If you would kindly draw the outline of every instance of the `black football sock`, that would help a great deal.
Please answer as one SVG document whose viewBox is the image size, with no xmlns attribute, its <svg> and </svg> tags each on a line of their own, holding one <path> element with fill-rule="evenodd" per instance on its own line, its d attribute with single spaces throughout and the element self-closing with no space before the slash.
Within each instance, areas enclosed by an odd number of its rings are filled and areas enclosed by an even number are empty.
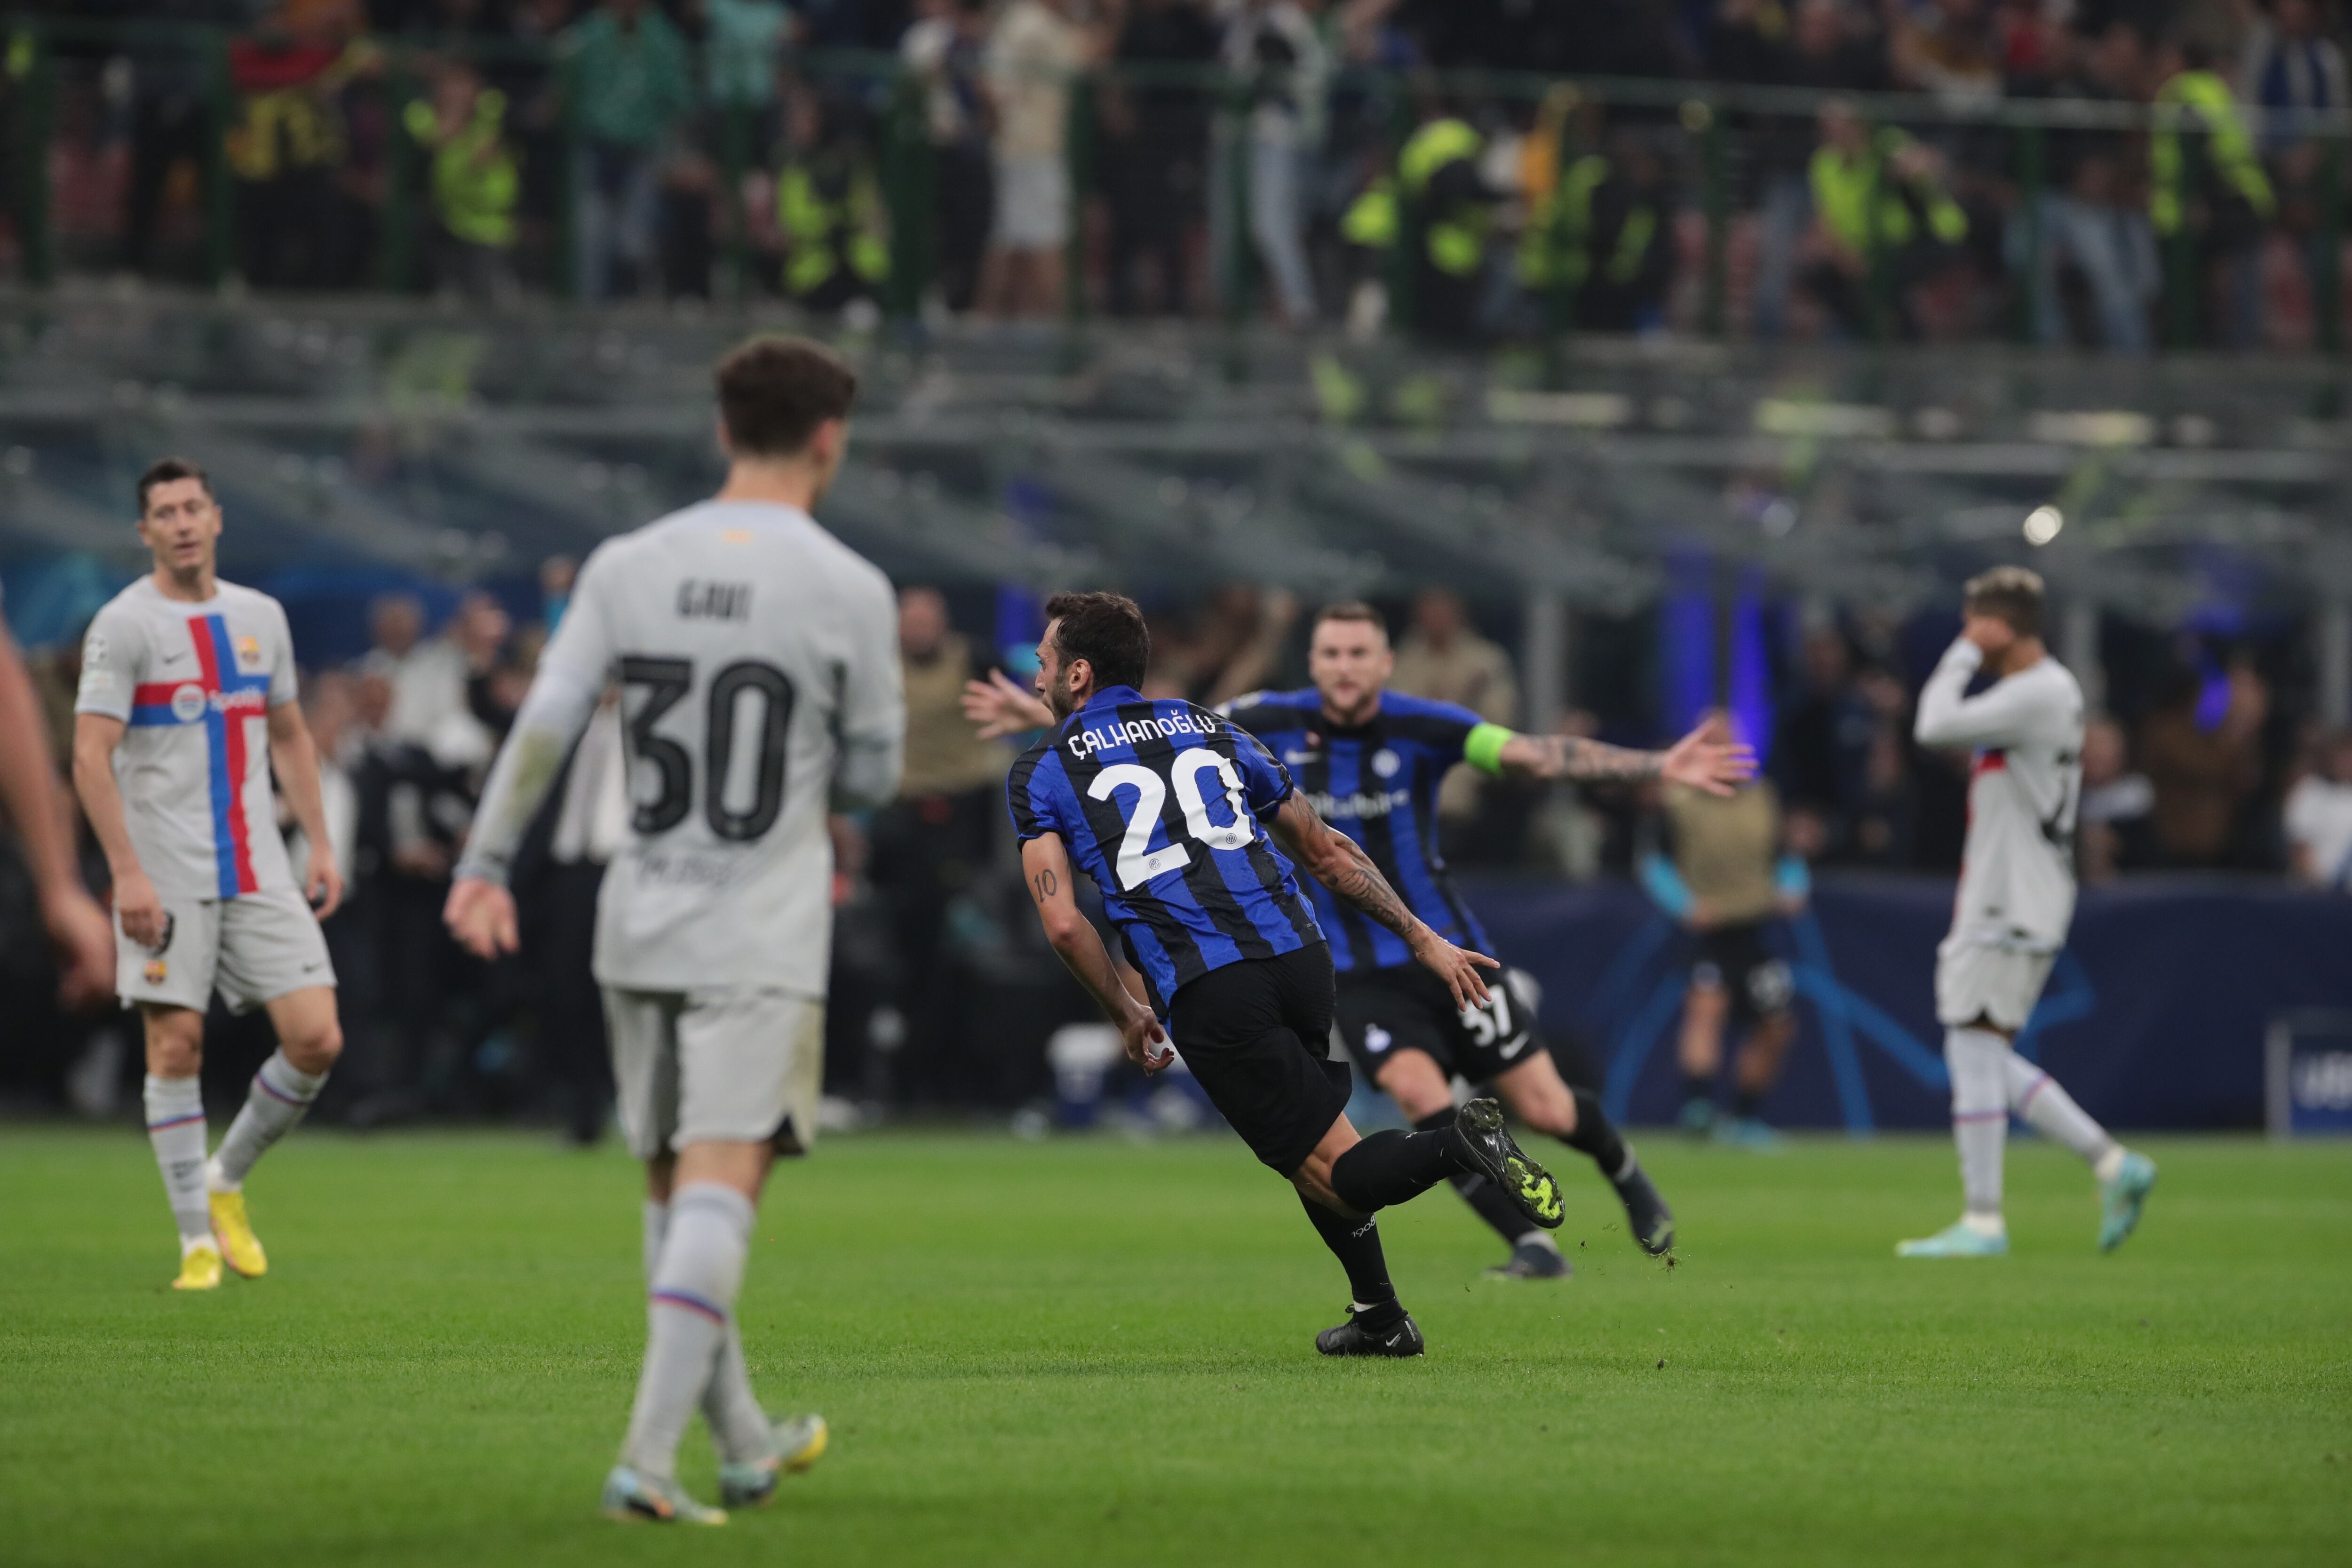
<svg viewBox="0 0 2352 1568">
<path fill-rule="evenodd" d="M 1365 1215 L 1416 1196 L 1453 1174 L 1475 1173 L 1476 1168 L 1460 1150 L 1457 1137 L 1450 1123 L 1444 1131 L 1409 1132 L 1389 1129 L 1366 1136 L 1332 1163 L 1331 1190 L 1347 1206 Z"/>
<path fill-rule="evenodd" d="M 1508 1244 L 1516 1247 L 1522 1237 L 1531 1233 L 1541 1234 L 1505 1194 L 1477 1173 L 1454 1173 L 1449 1181 L 1466 1205 Z M 1452 1127 L 1455 1113 L 1451 1108 L 1418 1121 L 1414 1125 L 1419 1131 L 1438 1131 Z"/>
<path fill-rule="evenodd" d="M 1623 1142 L 1607 1118 L 1596 1098 L 1585 1089 L 1571 1089 L 1577 1110 L 1577 1128 L 1563 1141 L 1592 1160 L 1604 1176 L 1614 1182 L 1629 1172 L 1633 1162 Z"/>
<path fill-rule="evenodd" d="M 1684 1104 L 1711 1103 L 1713 1099 L 1713 1075 L 1685 1074 Z"/>
<path fill-rule="evenodd" d="M 1363 1309 L 1355 1315 L 1369 1329 L 1383 1328 L 1404 1315 L 1389 1276 L 1375 1218 L 1351 1219 L 1301 1193 L 1302 1206 L 1322 1239 L 1347 1272 L 1354 1308 Z"/>
<path fill-rule="evenodd" d="M 1742 1087 L 1737 1093 L 1733 1106 L 1735 1117 L 1744 1120 L 1752 1120 L 1757 1116 L 1765 1091 Z"/>
</svg>

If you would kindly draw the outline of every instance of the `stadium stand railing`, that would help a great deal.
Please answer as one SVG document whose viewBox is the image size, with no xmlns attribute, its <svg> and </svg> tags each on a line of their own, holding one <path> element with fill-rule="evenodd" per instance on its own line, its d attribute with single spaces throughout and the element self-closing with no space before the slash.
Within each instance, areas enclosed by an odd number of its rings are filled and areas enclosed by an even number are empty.
<svg viewBox="0 0 2352 1568">
<path fill-rule="evenodd" d="M 1061 310 L 1069 320 L 1134 306 L 1134 269 L 1170 223 L 1154 161 L 1198 159 L 1201 188 L 1181 195 L 1181 287 L 1159 290 L 1185 312 L 1242 323 L 1286 304 L 1300 258 L 1321 320 L 1472 342 L 1559 342 L 1581 331 L 1660 331 L 1719 340 L 1814 332 L 1853 339 L 2343 349 L 2347 120 L 2341 111 L 2267 111 L 2164 82 L 2151 102 L 1854 94 L 1700 82 L 1559 79 L 1492 72 L 1336 70 L 1306 99 L 1278 72 L 1117 61 L 1069 78 L 1060 144 L 1070 191 Z M 27 285 L 88 271 L 267 289 L 608 295 L 612 236 L 635 247 L 634 292 L 796 300 L 825 313 L 854 303 L 901 320 L 940 311 L 942 275 L 971 262 L 943 190 L 964 177 L 933 118 L 935 79 L 892 53 L 780 52 L 773 75 L 683 52 L 676 104 L 644 128 L 602 123 L 587 42 L 362 37 L 322 43 L 180 25 L 45 16 L 7 23 L 0 96 L 6 136 L 8 270 Z M 1321 126 L 1295 195 L 1253 189 L 1266 113 L 1296 98 Z M 2113 151 L 2123 184 L 2082 212 L 2066 170 Z M 2094 218 L 2115 228 L 2137 271 L 2129 278 L 2070 238 Z M 1257 236 L 1270 201 L 1297 230 L 1297 247 Z"/>
</svg>

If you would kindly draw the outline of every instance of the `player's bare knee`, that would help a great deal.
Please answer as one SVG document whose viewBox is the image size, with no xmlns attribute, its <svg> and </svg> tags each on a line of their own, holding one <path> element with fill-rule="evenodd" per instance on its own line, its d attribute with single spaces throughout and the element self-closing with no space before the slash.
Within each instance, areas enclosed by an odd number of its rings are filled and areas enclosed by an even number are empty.
<svg viewBox="0 0 2352 1568">
<path fill-rule="evenodd" d="M 315 1075 L 328 1072 L 340 1058 L 343 1046 L 343 1037 L 339 1022 L 331 1015 L 320 1026 L 283 1041 L 282 1047 L 289 1062 L 301 1072 Z"/>
<path fill-rule="evenodd" d="M 188 1079 L 199 1076 L 202 1065 L 201 1040 L 171 1037 L 161 1040 L 151 1038 L 148 1044 L 147 1069 L 150 1076 L 164 1079 Z"/>
<path fill-rule="evenodd" d="M 194 1078 L 199 1074 L 202 1067 L 203 1016 L 187 1008 L 145 1008 L 143 1021 L 147 1071 L 152 1076 L 166 1079 Z"/>
<path fill-rule="evenodd" d="M 1577 1112 L 1574 1097 L 1563 1089 L 1548 1089 L 1515 1096 L 1512 1109 L 1531 1130 L 1554 1138 L 1565 1139 L 1576 1131 Z"/>
<path fill-rule="evenodd" d="M 1410 1121 L 1417 1121 L 1453 1107 L 1449 1079 L 1427 1055 L 1416 1050 L 1401 1050 L 1384 1066 L 1376 1079 L 1377 1086 L 1391 1098 Z"/>
<path fill-rule="evenodd" d="M 1555 1100 L 1548 1099 L 1538 1111 L 1526 1119 L 1532 1129 L 1556 1139 L 1565 1140 L 1576 1131 L 1578 1124 L 1576 1105 L 1572 1097 L 1563 1095 Z"/>
</svg>

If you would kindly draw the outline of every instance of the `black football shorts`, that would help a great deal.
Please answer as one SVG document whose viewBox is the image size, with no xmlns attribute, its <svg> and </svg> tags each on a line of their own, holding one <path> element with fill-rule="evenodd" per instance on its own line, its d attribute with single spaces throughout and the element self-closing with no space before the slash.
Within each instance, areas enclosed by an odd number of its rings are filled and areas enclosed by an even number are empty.
<svg viewBox="0 0 2352 1568">
<path fill-rule="evenodd" d="M 1723 989 L 1729 994 L 1735 1023 L 1749 1026 L 1787 1013 L 1794 1003 L 1793 976 L 1787 963 L 1770 952 L 1765 942 L 1763 922 L 1748 922 L 1714 928 L 1698 934 L 1691 977 L 1693 985 Z"/>
<path fill-rule="evenodd" d="M 1212 1102 L 1261 1162 L 1286 1177 L 1295 1173 L 1344 1111 L 1351 1088 L 1347 1065 L 1328 1057 L 1333 1015 L 1333 973 L 1327 945 L 1318 942 L 1278 957 L 1239 962 L 1211 971 L 1177 989 L 1168 1020 L 1173 1044 Z"/>
<path fill-rule="evenodd" d="M 1424 1051 L 1449 1076 L 1458 1075 L 1475 1086 L 1489 1083 L 1541 1048 L 1534 1033 L 1535 1010 L 1530 990 L 1517 971 L 1487 972 L 1489 1000 L 1484 1007 L 1460 1009 L 1444 982 L 1419 963 L 1382 969 L 1346 971 L 1338 976 L 1338 1026 L 1346 1050 L 1376 1082 L 1382 1064 L 1399 1048 Z"/>
</svg>

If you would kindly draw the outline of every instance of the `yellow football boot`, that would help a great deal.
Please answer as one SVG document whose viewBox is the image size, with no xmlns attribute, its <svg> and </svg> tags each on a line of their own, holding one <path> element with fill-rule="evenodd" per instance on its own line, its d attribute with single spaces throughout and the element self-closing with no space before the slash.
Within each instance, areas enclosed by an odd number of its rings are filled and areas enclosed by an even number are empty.
<svg viewBox="0 0 2352 1568">
<path fill-rule="evenodd" d="M 829 1445 L 829 1428 L 821 1415 L 790 1416 L 772 1427 L 775 1455 L 761 1461 L 721 1464 L 719 1475 L 721 1501 L 729 1508 L 751 1508 L 763 1506 L 773 1498 L 781 1475 L 805 1473 L 824 1456 Z"/>
<path fill-rule="evenodd" d="M 217 1289 L 222 1284 L 223 1262 L 220 1252 L 211 1246 L 200 1244 L 185 1251 L 183 1256 L 180 1272 L 172 1284 L 173 1289 L 182 1290 L 205 1290 Z"/>
<path fill-rule="evenodd" d="M 226 1265 L 245 1279 L 257 1278 L 268 1272 L 267 1255 L 252 1228 L 241 1192 L 210 1192 L 208 1197 L 213 1230 Z"/>
</svg>

